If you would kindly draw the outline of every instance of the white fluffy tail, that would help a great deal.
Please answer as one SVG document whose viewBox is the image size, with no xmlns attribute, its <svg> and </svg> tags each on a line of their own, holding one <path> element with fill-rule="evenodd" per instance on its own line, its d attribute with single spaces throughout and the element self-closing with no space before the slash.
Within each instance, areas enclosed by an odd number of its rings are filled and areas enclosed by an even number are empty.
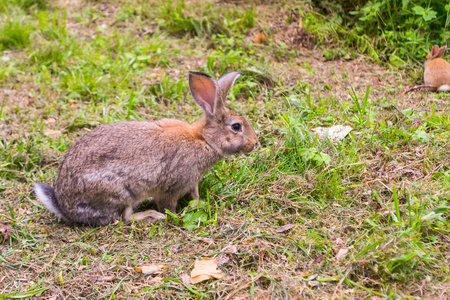
<svg viewBox="0 0 450 300">
<path fill-rule="evenodd" d="M 46 208 L 52 212 L 59 218 L 65 221 L 69 221 L 68 220 L 64 215 L 61 209 L 55 194 L 54 188 L 49 185 L 45 184 L 35 184 L 34 191 L 35 192 L 38 199 L 43 203 Z"/>
<path fill-rule="evenodd" d="M 448 85 L 441 85 L 437 90 L 437 92 L 449 91 L 450 90 L 450 86 Z"/>
</svg>

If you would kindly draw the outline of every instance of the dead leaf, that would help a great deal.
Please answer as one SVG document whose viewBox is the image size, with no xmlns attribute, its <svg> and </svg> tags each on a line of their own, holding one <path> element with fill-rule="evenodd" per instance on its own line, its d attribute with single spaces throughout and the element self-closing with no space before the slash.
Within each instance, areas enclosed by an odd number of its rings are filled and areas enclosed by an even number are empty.
<svg viewBox="0 0 450 300">
<path fill-rule="evenodd" d="M 258 44 L 262 44 L 266 42 L 267 40 L 267 38 L 265 34 L 261 32 L 256 32 L 253 37 L 252 40 L 254 43 Z"/>
<path fill-rule="evenodd" d="M 371 300 L 383 300 L 383 298 L 378 296 L 372 296 Z"/>
<path fill-rule="evenodd" d="M 316 134 L 318 138 L 322 140 L 323 139 L 324 139 L 326 135 L 328 139 L 333 142 L 337 142 L 343 140 L 353 128 L 349 126 L 337 125 L 330 127 L 318 127 L 311 130 Z"/>
<path fill-rule="evenodd" d="M 339 261 L 346 255 L 349 249 L 347 248 L 341 248 L 336 255 L 336 260 Z"/>
<path fill-rule="evenodd" d="M 191 279 L 189 275 L 185 273 L 182 273 L 180 276 L 181 279 L 184 284 L 191 284 Z"/>
<path fill-rule="evenodd" d="M 44 132 L 45 135 L 50 136 L 58 136 L 62 134 L 63 133 L 59 130 L 45 129 Z"/>
<path fill-rule="evenodd" d="M 292 224 L 287 224 L 283 226 L 282 226 L 279 228 L 278 228 L 276 232 L 279 233 L 281 233 L 287 231 L 291 229 L 296 225 Z"/>
<path fill-rule="evenodd" d="M 0 233 L 3 237 L 2 243 L 3 242 L 8 241 L 11 234 L 11 228 L 7 225 L 0 222 Z"/>
<path fill-rule="evenodd" d="M 145 266 L 136 267 L 136 271 L 147 275 L 154 274 L 158 274 L 162 273 L 162 269 L 167 267 L 167 265 L 161 264 L 156 264 L 154 265 L 143 265 Z"/>
<path fill-rule="evenodd" d="M 223 275 L 219 269 L 218 271 L 218 266 L 217 261 L 213 258 L 208 258 L 204 257 L 200 260 L 195 260 L 194 267 L 194 268 L 191 273 L 191 281 L 194 285 L 195 284 L 208 279 L 213 278 L 219 279 L 223 277 Z"/>
<path fill-rule="evenodd" d="M 336 238 L 335 243 L 336 245 L 340 246 L 344 244 L 344 242 L 341 238 L 337 237 L 339 238 Z"/>
</svg>

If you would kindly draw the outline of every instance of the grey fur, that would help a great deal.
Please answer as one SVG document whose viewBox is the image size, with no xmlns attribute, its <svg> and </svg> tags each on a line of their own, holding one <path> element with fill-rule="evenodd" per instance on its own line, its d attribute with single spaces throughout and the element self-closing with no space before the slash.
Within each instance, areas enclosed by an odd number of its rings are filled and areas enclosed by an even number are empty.
<svg viewBox="0 0 450 300">
<path fill-rule="evenodd" d="M 38 184 L 35 188 L 45 192 L 37 193 L 39 199 L 51 210 L 67 222 L 87 224 L 93 226 L 105 225 L 123 217 L 126 223 L 132 221 L 132 208 L 149 197 L 153 197 L 161 213 L 168 209 L 175 213 L 178 199 L 185 195 L 194 198 L 198 197 L 198 183 L 205 172 L 222 158 L 231 154 L 252 151 L 257 141 L 257 137 L 247 119 L 224 106 L 225 97 L 240 72 L 227 73 L 228 78 L 223 85 L 205 74 L 189 72 L 189 81 L 192 94 L 195 100 L 206 113 L 205 117 L 191 125 L 183 121 L 168 119 L 151 122 L 130 121 L 101 125 L 78 140 L 66 153 L 59 167 L 54 191 L 49 185 Z M 140 218 L 161 218 L 161 214 L 141 213 Z M 231 126 L 236 123 L 242 124 L 242 132 L 236 132 Z M 206 104 L 205 99 L 214 95 L 214 103 Z"/>
</svg>

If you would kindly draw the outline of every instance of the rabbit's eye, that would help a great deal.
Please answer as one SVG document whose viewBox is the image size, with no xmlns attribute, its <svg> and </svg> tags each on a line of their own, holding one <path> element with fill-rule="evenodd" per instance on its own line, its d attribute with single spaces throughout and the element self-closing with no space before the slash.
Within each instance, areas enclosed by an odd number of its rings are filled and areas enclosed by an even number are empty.
<svg viewBox="0 0 450 300">
<path fill-rule="evenodd" d="M 238 132 L 241 131 L 242 126 L 241 125 L 240 123 L 235 123 L 231 125 L 231 126 L 233 130 L 234 131 Z"/>
</svg>

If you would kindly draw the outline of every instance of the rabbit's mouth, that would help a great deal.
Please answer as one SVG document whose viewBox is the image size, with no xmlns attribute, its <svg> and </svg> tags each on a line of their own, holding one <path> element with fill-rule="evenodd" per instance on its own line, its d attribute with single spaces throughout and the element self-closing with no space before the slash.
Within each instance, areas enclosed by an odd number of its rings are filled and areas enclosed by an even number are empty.
<svg viewBox="0 0 450 300">
<path fill-rule="evenodd" d="M 251 152 L 255 149 L 256 145 L 257 144 L 247 144 L 246 147 L 243 148 L 240 152 L 240 153 L 245 155 L 248 156 L 250 155 L 250 151 Z"/>
</svg>

